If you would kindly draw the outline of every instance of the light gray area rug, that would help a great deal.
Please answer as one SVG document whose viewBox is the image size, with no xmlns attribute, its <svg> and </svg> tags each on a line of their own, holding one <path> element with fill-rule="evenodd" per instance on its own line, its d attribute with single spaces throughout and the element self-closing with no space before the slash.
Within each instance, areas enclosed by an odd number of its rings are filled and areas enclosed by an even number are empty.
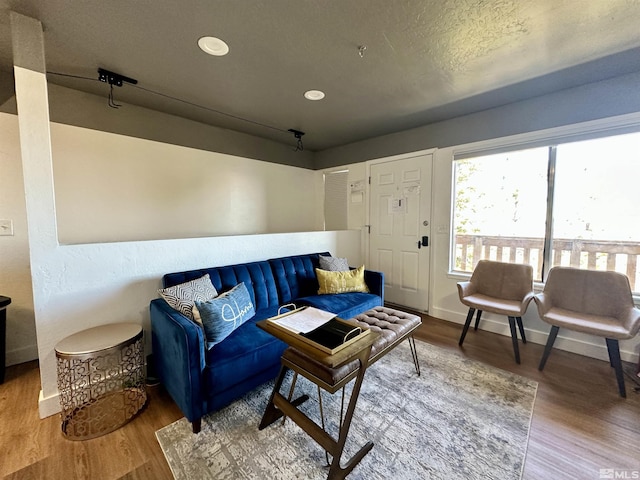
<svg viewBox="0 0 640 480">
<path fill-rule="evenodd" d="M 408 342 L 404 342 L 367 370 L 343 457 L 343 463 L 370 439 L 375 446 L 349 475 L 348 479 L 501 479 L 520 479 L 524 463 L 537 382 L 465 358 L 459 354 L 416 341 L 422 376 L 416 375 Z M 194 436 L 185 417 L 157 431 L 156 435 L 176 479 L 326 479 L 328 471 L 324 450 L 290 420 L 279 421 L 259 432 L 258 426 L 273 386 L 272 381 L 255 390 L 226 408 L 203 418 L 202 431 Z M 340 411 L 341 392 L 331 395 L 323 391 L 322 396 L 327 430 L 336 438 Z M 300 407 L 320 425 L 317 387 L 299 376 L 294 398 L 305 392 L 311 398 Z M 345 410 L 353 382 L 346 387 Z M 285 397 L 289 386 L 286 380 L 282 390 Z"/>
</svg>

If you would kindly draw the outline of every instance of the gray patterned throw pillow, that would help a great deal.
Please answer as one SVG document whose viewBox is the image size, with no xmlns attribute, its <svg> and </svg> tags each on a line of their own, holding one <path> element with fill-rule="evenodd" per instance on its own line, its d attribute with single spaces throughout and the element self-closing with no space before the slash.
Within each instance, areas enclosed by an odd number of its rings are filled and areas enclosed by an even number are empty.
<svg viewBox="0 0 640 480">
<path fill-rule="evenodd" d="M 346 258 L 342 258 L 327 256 L 319 256 L 319 263 L 320 269 L 330 271 L 349 271 L 350 269 L 348 262 Z"/>
<path fill-rule="evenodd" d="M 212 285 L 209 274 L 205 274 L 204 276 L 194 280 L 170 287 L 158 290 L 159 293 L 171 307 L 178 311 L 188 318 L 194 320 L 192 309 L 196 301 L 200 301 L 205 302 L 216 297 L 218 293 L 214 286 Z"/>
</svg>

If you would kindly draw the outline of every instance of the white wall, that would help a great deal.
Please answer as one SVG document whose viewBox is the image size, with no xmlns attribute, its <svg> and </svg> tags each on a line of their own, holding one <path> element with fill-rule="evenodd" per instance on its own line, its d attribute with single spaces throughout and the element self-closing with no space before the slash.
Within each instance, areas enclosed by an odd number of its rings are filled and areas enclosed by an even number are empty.
<svg viewBox="0 0 640 480">
<path fill-rule="evenodd" d="M 45 246 L 43 259 L 34 271 L 35 296 L 38 301 L 38 320 L 37 355 L 40 360 L 42 389 L 40 400 L 41 417 L 51 415 L 59 410 L 56 381 L 55 344 L 67 335 L 92 326 L 115 322 L 139 322 L 145 329 L 147 353 L 150 353 L 149 301 L 156 297 L 162 275 L 168 272 L 251 261 L 282 256 L 320 251 L 328 251 L 361 263 L 359 231 L 266 234 L 166 240 Z M 36 343 L 31 278 L 29 274 L 28 241 L 26 234 L 25 193 L 22 183 L 18 120 L 14 115 L 0 114 L 0 140 L 2 183 L 8 182 L 15 186 L 0 197 L 0 211 L 14 218 L 16 237 L 0 237 L 14 243 L 11 249 L 2 243 L 0 282 L 4 294 L 12 297 L 14 301 L 8 312 L 9 359 L 16 358 L 20 350 L 26 349 L 31 353 L 15 362 L 35 358 Z M 273 171 L 277 177 L 305 181 L 304 190 L 295 199 L 289 191 L 275 199 L 272 216 L 278 212 L 291 213 L 281 222 L 291 222 L 291 229 L 303 222 L 291 209 L 291 203 L 308 217 L 304 222 L 318 222 L 315 206 L 318 197 L 317 180 L 320 173 L 289 167 L 222 155 L 213 162 L 241 163 L 241 168 L 226 167 L 227 175 L 250 176 L 254 181 L 273 180 Z M 126 145 L 143 157 L 153 150 L 160 155 L 184 148 L 93 131 L 81 128 L 52 124 L 53 151 L 54 163 L 67 156 L 77 159 L 90 142 L 98 138 L 102 145 Z M 60 184 L 67 180 L 59 169 L 54 183 L 53 169 L 49 169 L 49 179 L 60 194 Z M 16 262 L 25 275 L 6 276 L 3 267 Z M 83 183 L 86 171 L 65 171 L 76 182 Z M 38 198 L 40 189 L 31 188 L 31 202 L 48 203 L 46 199 Z M 190 152 L 193 161 L 202 161 L 198 155 L 216 156 L 209 152 Z M 123 205 L 116 192 L 103 198 Z M 93 151 L 93 157 L 99 165 L 107 162 Z M 238 202 L 246 201 L 253 202 L 255 198 L 239 196 Z M 24 311 L 29 321 L 20 318 L 18 306 Z M 18 342 L 20 328 L 28 330 Z M 52 212 L 56 205 L 49 205 Z"/>
<path fill-rule="evenodd" d="M 11 365 L 37 358 L 35 322 L 31 284 L 26 212 L 17 117 L 0 113 L 0 219 L 13 221 L 14 236 L 0 236 L 0 294 L 11 298 L 12 302 L 7 311 L 6 364 Z"/>
<path fill-rule="evenodd" d="M 147 353 L 150 353 L 150 328 L 148 308 L 150 300 L 157 297 L 161 276 L 165 273 L 211 266 L 226 265 L 282 256 L 328 250 L 337 255 L 351 257 L 359 252 L 359 231 L 339 232 L 310 232 L 136 242 L 60 246 L 50 253 L 50 257 L 46 264 L 40 266 L 38 274 L 46 277 L 50 288 L 36 293 L 42 300 L 44 307 L 38 319 L 39 330 L 38 341 L 42 386 L 40 405 L 41 416 L 51 415 L 59 410 L 57 394 L 54 346 L 57 342 L 66 336 L 89 327 L 116 322 L 132 322 L 141 324 L 145 330 Z"/>
<path fill-rule="evenodd" d="M 367 203 L 368 199 L 367 190 L 368 188 L 366 162 L 360 162 L 351 164 L 328 168 L 316 172 L 316 190 L 318 193 L 318 200 L 316 206 L 316 216 L 322 223 L 324 216 L 324 174 L 335 171 L 348 170 L 348 176 L 349 192 L 347 200 L 348 230 L 358 230 L 361 235 L 360 247 L 358 252 L 352 255 L 360 257 L 366 250 L 366 236 L 368 232 L 365 226 L 367 223 L 366 219 Z M 351 197 L 351 185 L 356 182 L 364 182 L 364 189 L 362 193 L 362 200 L 360 203 Z M 363 255 L 360 261 L 347 257 L 351 265 L 361 264 L 366 263 Z"/>
<path fill-rule="evenodd" d="M 51 129 L 58 235 L 61 244 L 180 238 L 322 230 L 315 217 L 316 198 L 314 188 L 315 172 L 309 170 L 82 128 L 52 123 Z"/>
</svg>

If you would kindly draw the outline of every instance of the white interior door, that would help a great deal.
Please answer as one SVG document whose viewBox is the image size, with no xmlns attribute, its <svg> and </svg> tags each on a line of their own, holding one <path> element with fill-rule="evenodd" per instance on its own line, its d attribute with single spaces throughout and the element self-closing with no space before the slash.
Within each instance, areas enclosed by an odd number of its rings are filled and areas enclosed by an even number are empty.
<svg viewBox="0 0 640 480">
<path fill-rule="evenodd" d="M 371 168 L 369 268 L 385 272 L 385 301 L 420 311 L 428 311 L 429 266 L 430 214 L 432 155 L 428 154 L 409 158 L 372 164 Z"/>
</svg>

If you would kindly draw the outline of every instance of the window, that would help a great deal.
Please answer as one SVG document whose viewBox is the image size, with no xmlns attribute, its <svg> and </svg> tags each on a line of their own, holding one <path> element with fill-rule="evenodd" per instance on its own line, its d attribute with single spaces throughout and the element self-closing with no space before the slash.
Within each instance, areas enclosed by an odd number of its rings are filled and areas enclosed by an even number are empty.
<svg viewBox="0 0 640 480">
<path fill-rule="evenodd" d="M 471 272 L 479 260 L 486 259 L 533 265 L 535 280 L 542 281 L 549 268 L 559 265 L 600 270 L 614 270 L 628 275 L 634 293 L 640 291 L 640 213 L 637 184 L 640 179 L 640 132 L 504 152 L 455 158 L 454 165 L 452 260 L 453 271 Z"/>
</svg>

